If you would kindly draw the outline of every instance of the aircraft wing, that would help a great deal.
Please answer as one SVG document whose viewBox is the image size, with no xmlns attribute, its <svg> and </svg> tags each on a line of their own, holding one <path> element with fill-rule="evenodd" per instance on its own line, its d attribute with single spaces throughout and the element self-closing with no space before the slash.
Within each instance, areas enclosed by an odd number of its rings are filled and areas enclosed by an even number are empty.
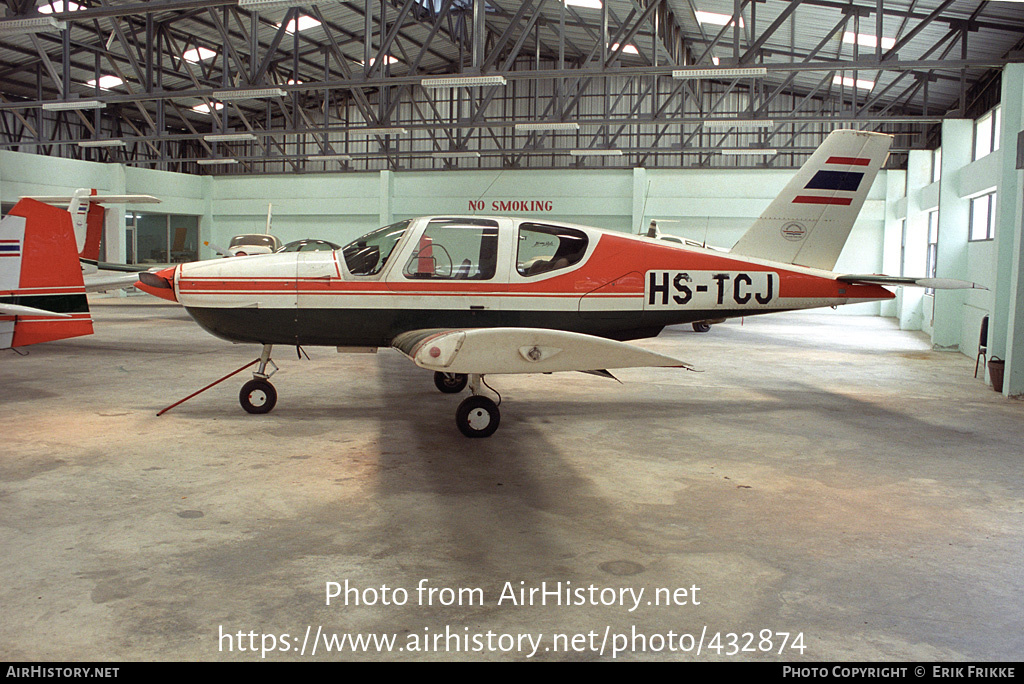
<svg viewBox="0 0 1024 684">
<path fill-rule="evenodd" d="M 973 282 L 954 279 L 938 278 L 922 278 L 876 275 L 842 275 L 835 278 L 839 281 L 854 284 L 875 284 L 885 286 L 913 286 L 937 289 L 988 289 L 988 288 Z"/>
<path fill-rule="evenodd" d="M 672 367 L 693 368 L 688 364 L 674 358 L 625 343 L 574 332 L 532 328 L 482 328 L 478 329 L 436 329 L 411 331 L 398 335 L 391 344 L 422 368 L 449 373 L 486 374 L 544 373 L 564 371 L 600 371 L 615 368 L 640 367 Z"/>
<path fill-rule="evenodd" d="M 78 198 L 91 202 L 103 203 L 136 204 L 140 204 L 161 203 L 160 199 L 152 195 L 134 194 L 129 194 L 117 195 L 113 194 L 91 195 L 86 194 Z M 56 195 L 54 196 L 24 196 L 44 203 L 58 205 L 67 205 L 76 197 L 72 195 Z"/>
</svg>

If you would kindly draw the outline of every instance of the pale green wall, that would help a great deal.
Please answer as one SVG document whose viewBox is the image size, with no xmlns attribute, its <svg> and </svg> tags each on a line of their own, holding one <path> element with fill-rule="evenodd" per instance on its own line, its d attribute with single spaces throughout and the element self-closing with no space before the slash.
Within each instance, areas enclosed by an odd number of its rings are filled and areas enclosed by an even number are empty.
<svg viewBox="0 0 1024 684">
<path fill-rule="evenodd" d="M 923 295 L 920 289 L 902 288 L 897 299 L 896 312 L 904 329 L 919 329 L 928 333 L 937 349 L 957 350 L 973 359 L 976 355 L 983 316 L 991 315 L 989 356 L 1007 357 L 1021 334 L 1010 304 L 1017 289 L 1010 275 L 1019 271 L 1021 252 L 1020 172 L 1013 168 L 1017 131 L 1021 128 L 1023 66 L 1015 65 L 1004 72 L 1003 125 L 1000 149 L 972 162 L 974 120 L 945 120 L 942 125 L 941 178 L 931 183 L 931 150 L 911 150 L 906 178 L 906 196 L 889 202 L 893 210 L 889 218 L 890 232 L 898 231 L 898 220 L 906 217 L 908 228 L 904 273 L 909 276 L 924 275 L 928 232 L 928 212 L 938 209 L 939 224 L 937 277 L 973 281 L 987 289 L 936 291 L 934 295 Z M 969 241 L 970 199 L 993 190 L 997 191 L 997 221 L 995 241 Z M 1018 362 L 1019 384 L 1004 390 L 1009 394 L 1024 393 L 1024 362 Z M 887 243 L 888 253 L 899 249 L 899 239 Z M 891 273 L 899 265 L 886 258 L 886 269 Z"/>
</svg>

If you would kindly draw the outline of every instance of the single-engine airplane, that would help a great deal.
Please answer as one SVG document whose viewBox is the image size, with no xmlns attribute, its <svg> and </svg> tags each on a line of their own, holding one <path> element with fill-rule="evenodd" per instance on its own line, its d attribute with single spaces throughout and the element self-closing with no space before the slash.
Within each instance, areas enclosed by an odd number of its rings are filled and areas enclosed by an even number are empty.
<svg viewBox="0 0 1024 684">
<path fill-rule="evenodd" d="M 833 269 L 876 174 L 887 158 L 890 136 L 842 129 L 831 134 L 730 252 L 588 227 L 527 218 L 435 216 L 402 221 L 374 231 L 333 252 L 297 252 L 190 263 L 140 275 L 140 290 L 181 303 L 202 328 L 229 341 L 264 345 L 258 367 L 240 393 L 240 404 L 250 413 L 268 413 L 276 404 L 276 391 L 268 380 L 277 368 L 270 359 L 273 345 L 324 345 L 354 352 L 392 346 L 433 374 L 441 392 L 459 392 L 468 384 L 472 394 L 457 409 L 456 425 L 468 437 L 487 437 L 497 429 L 501 413 L 484 389 L 485 374 L 581 371 L 607 375 L 609 369 L 629 367 L 689 367 L 681 361 L 628 344 L 624 341 L 657 336 L 665 326 L 894 298 L 882 285 L 973 287 L 967 282 L 835 273 Z"/>
</svg>

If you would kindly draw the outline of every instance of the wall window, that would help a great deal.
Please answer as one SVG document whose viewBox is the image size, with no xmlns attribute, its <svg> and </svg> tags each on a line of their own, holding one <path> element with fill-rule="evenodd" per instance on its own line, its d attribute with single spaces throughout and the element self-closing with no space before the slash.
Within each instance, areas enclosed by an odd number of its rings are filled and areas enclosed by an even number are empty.
<svg viewBox="0 0 1024 684">
<path fill-rule="evenodd" d="M 928 213 L 928 242 L 926 260 L 926 277 L 935 278 L 937 271 L 936 265 L 937 259 L 938 227 L 938 210 L 933 210 Z M 934 294 L 934 288 L 926 288 L 925 294 Z"/>
<path fill-rule="evenodd" d="M 975 121 L 974 128 L 974 142 L 973 159 L 977 160 L 999 149 L 999 135 L 1001 124 L 1001 106 L 997 106 Z"/>
<path fill-rule="evenodd" d="M 158 264 L 181 263 L 198 260 L 199 216 L 190 216 L 125 212 L 126 245 L 126 261 L 130 264 Z"/>
<path fill-rule="evenodd" d="M 932 183 L 940 181 L 941 176 L 941 168 L 942 148 L 940 147 L 932 151 L 932 166 L 931 181 Z"/>
<path fill-rule="evenodd" d="M 907 234 L 907 219 L 903 218 L 901 221 L 901 240 L 899 268 L 900 270 L 899 274 L 901 277 L 905 275 L 906 250 Z"/>
<path fill-rule="evenodd" d="M 994 192 L 970 199 L 970 241 L 976 241 L 993 240 L 995 230 L 995 213 L 996 195 Z"/>
</svg>

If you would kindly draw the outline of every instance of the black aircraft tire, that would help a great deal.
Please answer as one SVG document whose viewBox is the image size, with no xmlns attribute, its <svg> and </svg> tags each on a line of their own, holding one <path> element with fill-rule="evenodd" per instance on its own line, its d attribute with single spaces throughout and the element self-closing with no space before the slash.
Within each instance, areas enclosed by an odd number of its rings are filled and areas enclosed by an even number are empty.
<svg viewBox="0 0 1024 684">
<path fill-rule="evenodd" d="M 694 322 L 692 325 L 694 331 L 700 333 L 708 333 L 711 329 L 711 324 L 706 322 Z"/>
<path fill-rule="evenodd" d="M 277 399 L 277 392 L 273 385 L 264 379 L 253 379 L 243 385 L 239 394 L 239 402 L 244 410 L 252 414 L 267 414 L 275 407 Z"/>
<path fill-rule="evenodd" d="M 443 393 L 452 394 L 459 393 L 466 387 L 469 377 L 465 374 L 455 374 L 440 372 L 434 372 L 434 383 L 438 390 Z"/>
<path fill-rule="evenodd" d="M 464 400 L 457 409 L 456 416 L 456 423 L 460 431 L 466 436 L 472 438 L 483 438 L 491 436 L 498 428 L 500 421 L 500 413 L 496 404 L 485 396 L 471 396 Z"/>
</svg>

